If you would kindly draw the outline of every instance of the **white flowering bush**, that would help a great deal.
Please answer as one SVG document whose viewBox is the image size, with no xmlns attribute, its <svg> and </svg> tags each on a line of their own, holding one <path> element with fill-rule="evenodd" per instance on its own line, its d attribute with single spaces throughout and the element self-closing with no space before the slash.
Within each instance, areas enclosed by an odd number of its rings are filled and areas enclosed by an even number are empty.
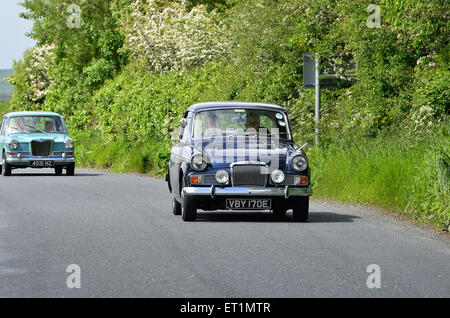
<svg viewBox="0 0 450 318">
<path fill-rule="evenodd" d="M 25 81 L 27 84 L 27 89 L 26 98 L 34 103 L 38 103 L 43 100 L 44 100 L 49 91 L 49 87 L 52 82 L 49 72 L 50 68 L 54 65 L 55 57 L 54 51 L 55 45 L 45 45 L 41 46 L 37 46 L 25 53 L 24 60 L 24 70 L 23 75 L 27 78 L 23 78 L 16 72 L 7 80 L 13 85 L 25 85 L 20 81 Z"/>
<path fill-rule="evenodd" d="M 31 65 L 27 69 L 30 75 L 29 75 L 31 87 L 35 94 L 34 99 L 41 99 L 45 97 L 48 93 L 48 89 L 52 81 L 49 75 L 50 66 L 54 64 L 55 55 L 54 52 L 55 45 L 44 45 L 40 47 L 38 46 L 32 50 L 31 61 Z"/>
<path fill-rule="evenodd" d="M 189 10 L 183 2 L 176 2 L 162 6 L 156 0 L 138 0 L 132 4 L 131 13 L 124 23 L 127 47 L 131 52 L 133 57 L 146 60 L 151 70 L 163 72 L 186 69 L 190 67 L 203 64 L 208 61 L 215 60 L 228 54 L 232 48 L 226 24 L 223 20 L 219 22 L 216 11 L 208 12 L 204 6 L 200 5 Z"/>
<path fill-rule="evenodd" d="M 411 120 L 413 124 L 412 126 L 412 130 L 413 132 L 418 131 L 420 131 L 431 127 L 432 126 L 435 113 L 431 103 L 426 104 L 428 105 L 423 105 L 418 109 L 413 112 L 411 116 Z"/>
</svg>

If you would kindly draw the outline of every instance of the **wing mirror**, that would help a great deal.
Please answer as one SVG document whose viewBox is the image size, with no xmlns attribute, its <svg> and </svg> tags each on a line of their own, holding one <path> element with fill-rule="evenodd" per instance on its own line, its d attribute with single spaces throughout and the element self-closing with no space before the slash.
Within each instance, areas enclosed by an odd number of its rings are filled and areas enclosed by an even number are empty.
<svg viewBox="0 0 450 318">
<path fill-rule="evenodd" d="M 185 128 L 187 125 L 187 120 L 186 118 L 182 118 L 180 121 L 180 124 L 182 128 Z"/>
</svg>

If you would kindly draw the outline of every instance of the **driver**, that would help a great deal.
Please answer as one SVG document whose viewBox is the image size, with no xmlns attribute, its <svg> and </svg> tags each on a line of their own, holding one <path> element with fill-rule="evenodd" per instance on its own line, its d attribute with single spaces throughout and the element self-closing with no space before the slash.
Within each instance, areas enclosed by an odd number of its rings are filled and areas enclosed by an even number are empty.
<svg viewBox="0 0 450 318">
<path fill-rule="evenodd" d="M 247 114 L 245 126 L 247 132 L 258 132 L 260 128 L 260 120 L 258 114 L 257 114 L 253 112 L 250 112 Z"/>
<path fill-rule="evenodd" d="M 45 124 L 45 128 L 43 129 L 47 132 L 49 132 L 53 131 L 53 123 L 50 121 L 46 121 Z"/>
</svg>

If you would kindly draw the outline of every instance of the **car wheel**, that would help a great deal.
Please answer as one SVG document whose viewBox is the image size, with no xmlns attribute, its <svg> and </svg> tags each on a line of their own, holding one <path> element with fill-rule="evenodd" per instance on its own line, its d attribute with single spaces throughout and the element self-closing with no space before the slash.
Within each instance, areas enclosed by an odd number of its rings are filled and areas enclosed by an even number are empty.
<svg viewBox="0 0 450 318">
<path fill-rule="evenodd" d="M 174 198 L 173 197 L 172 206 L 172 211 L 174 215 L 181 215 L 182 211 L 182 208 L 180 203 Z"/>
<path fill-rule="evenodd" d="M 182 214 L 182 219 L 185 221 L 195 221 L 197 214 L 197 210 L 196 205 L 193 199 L 187 195 L 185 195 L 183 199 Z"/>
<path fill-rule="evenodd" d="M 309 197 L 300 197 L 295 201 L 295 205 L 293 208 L 293 217 L 294 221 L 299 222 L 306 222 L 308 218 L 309 212 Z"/>
<path fill-rule="evenodd" d="M 58 176 L 62 175 L 63 169 L 63 167 L 61 166 L 56 166 L 55 169 L 55 175 Z"/>
<path fill-rule="evenodd" d="M 6 161 L 5 153 L 3 153 L 2 168 L 3 172 L 3 176 L 11 176 L 11 173 L 12 169 L 11 165 L 7 162 Z"/>
<path fill-rule="evenodd" d="M 195 221 L 197 214 L 197 208 L 195 202 L 192 197 L 188 196 L 189 195 L 184 195 L 183 199 L 182 210 L 182 219 L 185 221 Z M 182 181 L 182 185 L 180 193 L 181 196 L 185 186 L 185 182 L 183 177 Z"/>
<path fill-rule="evenodd" d="M 66 172 L 67 176 L 74 176 L 75 170 L 75 165 L 76 164 L 73 163 L 69 164 L 66 168 Z"/>
</svg>

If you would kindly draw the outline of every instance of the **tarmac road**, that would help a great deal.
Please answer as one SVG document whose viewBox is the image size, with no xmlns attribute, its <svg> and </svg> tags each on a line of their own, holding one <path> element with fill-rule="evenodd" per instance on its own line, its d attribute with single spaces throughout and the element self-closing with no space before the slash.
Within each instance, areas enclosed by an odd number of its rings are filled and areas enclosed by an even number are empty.
<svg viewBox="0 0 450 318">
<path fill-rule="evenodd" d="M 272 217 L 271 213 L 200 212 L 197 222 L 186 222 L 171 213 L 171 196 L 164 181 L 136 175 L 107 173 L 102 171 L 77 169 L 75 177 L 54 176 L 51 169 L 39 170 L 13 170 L 13 177 L 0 177 L 0 297 L 450 297 L 450 245 L 448 237 L 410 225 L 374 210 L 313 201 L 310 205 L 310 218 L 308 223 L 291 223 L 291 213 L 281 220 Z M 68 289 L 66 282 L 69 274 L 65 271 L 70 264 L 79 264 L 81 288 Z M 367 288 L 368 275 L 367 267 L 371 264 L 378 264 L 380 269 L 380 288 Z"/>
</svg>

